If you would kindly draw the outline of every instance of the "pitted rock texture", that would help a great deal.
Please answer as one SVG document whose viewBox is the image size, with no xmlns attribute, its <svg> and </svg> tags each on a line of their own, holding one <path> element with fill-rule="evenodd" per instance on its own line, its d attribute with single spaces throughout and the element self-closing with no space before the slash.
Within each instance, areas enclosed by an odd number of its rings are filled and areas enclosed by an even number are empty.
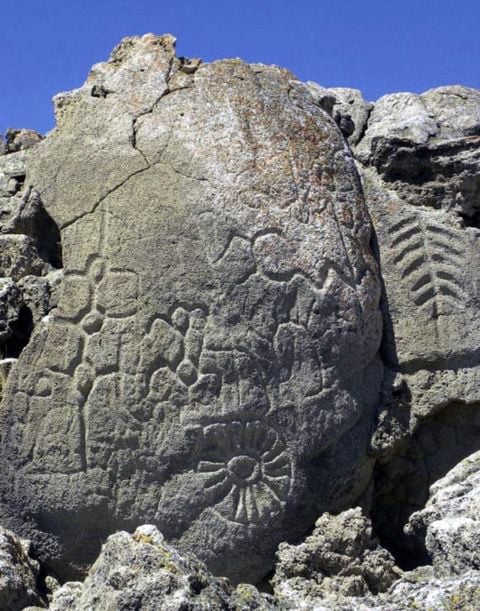
<svg viewBox="0 0 480 611">
<path fill-rule="evenodd" d="M 54 611 L 83 611 L 87 609 L 101 609 L 105 611 L 127 611 L 135 608 L 144 611 L 180 611 L 188 609 L 203 611 L 235 611 L 255 609 L 266 611 L 275 609 L 266 598 L 249 585 L 240 585 L 235 591 L 226 578 L 216 578 L 208 572 L 204 564 L 192 556 L 181 554 L 164 540 L 163 536 L 154 526 L 140 526 L 133 534 L 120 532 L 110 536 L 84 582 L 69 582 L 55 592 L 49 610 Z"/>
<path fill-rule="evenodd" d="M 113 531 L 149 521 L 183 549 L 194 550 L 213 572 L 241 581 L 262 579 L 271 568 L 278 542 L 300 537 L 322 511 L 346 508 L 367 488 L 374 460 L 366 454 L 382 377 L 378 349 L 382 332 L 378 267 L 370 249 L 371 228 L 353 158 L 335 122 L 315 103 L 307 88 L 286 70 L 229 60 L 207 64 L 175 58 L 172 36 L 125 39 L 106 64 L 96 64 L 83 88 L 56 97 L 57 128 L 37 147 L 28 165 L 26 206 L 41 207 L 61 231 L 64 273 L 58 307 L 39 325 L 8 380 L 0 421 L 2 460 L 1 487 L 5 501 L 0 518 L 35 541 L 48 566 L 63 578 L 81 576 L 95 558 L 102 540 Z"/>
<path fill-rule="evenodd" d="M 382 536 L 391 537 L 392 544 L 401 540 L 402 528 L 411 513 L 423 507 L 428 497 L 428 487 L 467 455 L 480 449 L 480 355 L 478 348 L 480 337 L 479 313 L 480 297 L 478 263 L 480 255 L 478 213 L 480 189 L 480 92 L 467 87 L 451 86 L 431 90 L 421 95 L 402 93 L 384 96 L 374 104 L 362 136 L 353 148 L 375 232 L 384 289 L 382 303 L 384 326 L 382 354 L 386 367 L 377 429 L 371 447 L 379 461 L 376 472 L 376 489 L 373 500 L 374 521 Z M 353 108 L 362 108 L 362 101 L 354 101 Z"/>
<path fill-rule="evenodd" d="M 412 515 L 406 528 L 407 532 L 424 540 L 437 576 L 460 575 L 467 571 L 480 570 L 480 451 L 462 461 L 443 478 L 436 482 L 430 489 L 430 497 L 425 507 Z"/>
<path fill-rule="evenodd" d="M 317 520 L 313 533 L 297 546 L 281 544 L 278 551 L 276 570 L 272 583 L 277 601 L 281 608 L 317 608 L 316 605 L 325 604 L 326 608 L 335 608 L 335 600 L 339 601 L 344 597 L 361 597 L 387 591 L 392 584 L 401 577 L 402 573 L 396 566 L 393 558 L 379 543 L 373 536 L 371 523 L 363 514 L 360 508 L 344 511 L 340 516 L 325 514 Z"/>
<path fill-rule="evenodd" d="M 40 568 L 38 562 L 30 556 L 30 542 L 19 538 L 13 533 L 0 527 L 0 608 L 4 611 L 20 611 L 30 605 L 40 605 L 42 609 L 46 605 L 39 591 L 38 585 Z"/>
</svg>

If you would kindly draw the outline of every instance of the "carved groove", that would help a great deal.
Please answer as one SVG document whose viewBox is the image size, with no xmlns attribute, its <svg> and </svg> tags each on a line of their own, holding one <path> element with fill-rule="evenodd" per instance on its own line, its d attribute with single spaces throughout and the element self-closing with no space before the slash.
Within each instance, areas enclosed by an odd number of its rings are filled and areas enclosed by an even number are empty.
<svg viewBox="0 0 480 611">
<path fill-rule="evenodd" d="M 232 421 L 227 423 L 215 423 L 206 427 L 204 431 L 210 456 L 198 463 L 197 472 L 205 476 L 204 487 L 210 493 L 217 512 L 227 520 L 245 525 L 255 526 L 268 516 L 272 517 L 276 515 L 284 504 L 290 488 L 292 476 L 290 458 L 287 453 L 285 445 L 280 439 L 277 432 L 260 421 L 252 421 L 245 423 L 238 421 Z"/>
<path fill-rule="evenodd" d="M 457 230 L 438 223 L 429 219 L 424 221 L 421 214 L 417 213 L 394 224 L 389 230 L 394 265 L 399 267 L 402 280 L 408 283 L 414 303 L 420 308 L 431 308 L 433 315 L 444 313 L 443 304 L 456 307 L 464 301 L 463 281 L 464 255 L 461 249 L 463 237 Z"/>
</svg>

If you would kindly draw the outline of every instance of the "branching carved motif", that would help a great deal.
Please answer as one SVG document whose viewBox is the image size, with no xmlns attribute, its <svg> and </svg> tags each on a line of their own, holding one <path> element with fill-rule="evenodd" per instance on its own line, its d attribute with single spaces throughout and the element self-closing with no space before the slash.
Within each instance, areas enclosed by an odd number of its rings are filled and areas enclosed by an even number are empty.
<svg viewBox="0 0 480 611">
<path fill-rule="evenodd" d="M 447 312 L 449 306 L 457 307 L 464 300 L 463 279 L 464 256 L 462 246 L 463 237 L 459 231 L 416 213 L 400 220 L 389 229 L 393 254 L 393 263 L 400 268 L 402 279 L 408 283 L 414 303 L 421 309 L 430 309 L 434 315 Z"/>
</svg>

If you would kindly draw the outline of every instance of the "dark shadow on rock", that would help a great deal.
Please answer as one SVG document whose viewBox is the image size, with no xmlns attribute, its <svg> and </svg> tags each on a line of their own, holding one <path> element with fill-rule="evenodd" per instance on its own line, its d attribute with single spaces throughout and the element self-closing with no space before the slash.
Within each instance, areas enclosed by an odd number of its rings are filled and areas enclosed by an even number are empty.
<svg viewBox="0 0 480 611">
<path fill-rule="evenodd" d="M 34 190 L 30 188 L 26 191 L 18 210 L 9 223 L 2 228 L 3 233 L 22 234 L 29 236 L 33 239 L 40 257 L 57 269 L 62 268 L 62 250 L 60 230 L 58 226 L 43 205 L 39 194 Z"/>
<path fill-rule="evenodd" d="M 402 530 L 412 513 L 424 507 L 429 497 L 429 487 L 468 455 L 480 449 L 480 404 L 467 405 L 458 401 L 449 402 L 433 415 L 420 420 L 411 434 L 410 429 L 410 417 L 412 398 L 404 368 L 399 360 L 396 348 L 395 333 L 386 288 L 382 278 L 381 306 L 384 328 L 381 349 L 381 356 L 385 366 L 383 385 L 376 426 L 372 436 L 371 450 L 376 460 L 373 477 L 373 488 L 370 513 L 374 529 L 383 546 L 391 552 L 402 569 L 409 570 L 430 562 L 423 542 L 406 535 Z M 372 247 L 381 269 L 381 262 L 378 244 L 374 235 Z M 417 362 L 414 370 L 408 369 L 409 374 L 426 367 L 427 363 Z M 447 364 L 443 360 L 435 365 L 440 369 Z"/>
<path fill-rule="evenodd" d="M 12 334 L 3 347 L 5 357 L 10 358 L 18 358 L 20 354 L 29 342 L 33 331 L 34 325 L 32 313 L 28 307 L 24 305 L 20 310 L 18 319 L 11 324 L 12 330 Z"/>
</svg>

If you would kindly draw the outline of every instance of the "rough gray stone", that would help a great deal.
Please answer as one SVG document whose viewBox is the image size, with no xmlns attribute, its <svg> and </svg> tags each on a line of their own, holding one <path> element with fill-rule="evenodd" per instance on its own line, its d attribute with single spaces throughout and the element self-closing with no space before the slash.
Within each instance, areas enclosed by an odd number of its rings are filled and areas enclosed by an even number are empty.
<svg viewBox="0 0 480 611">
<path fill-rule="evenodd" d="M 240 585 L 234 593 L 227 579 L 214 577 L 207 570 L 204 564 L 192 556 L 181 554 L 173 547 L 167 543 L 159 531 L 153 526 L 141 526 L 131 535 L 125 532 L 120 532 L 110 536 L 83 583 L 69 582 L 55 592 L 50 607 L 50 611 L 83 611 L 87 609 L 101 609 L 105 611 L 127 611 L 135 608 L 144 611 L 182 611 L 188 609 L 201 611 L 220 610 L 230 611 L 255 609 L 264 610 L 273 609 L 266 597 L 261 595 L 252 586 Z"/>
<path fill-rule="evenodd" d="M 17 142 L 19 151 L 0 156 L 0 283 L 11 288 L 0 293 L 0 309 L 3 313 L 3 322 L 0 318 L 0 352 L 9 356 L 17 356 L 28 341 L 33 327 L 55 304 L 55 292 L 58 287 L 60 277 L 59 272 L 53 269 L 61 266 L 61 248 L 58 230 L 31 190 L 24 188 L 28 156 L 24 149 L 28 148 L 22 138 L 30 134 L 29 130 L 18 130 L 10 134 L 10 143 Z M 11 303 L 14 296 L 16 304 Z"/>
<path fill-rule="evenodd" d="M 51 266 L 39 257 L 38 253 L 33 240 L 29 237 L 21 234 L 17 235 L 4 235 L 0 234 L 0 275 L 11 279 L 16 282 L 25 276 L 32 275 L 40 276 L 47 273 L 52 270 Z"/>
<path fill-rule="evenodd" d="M 326 608 L 338 608 L 333 606 L 335 599 L 339 605 L 343 597 L 364 597 L 368 594 L 377 594 L 385 591 L 403 574 L 396 566 L 393 558 L 378 542 L 372 535 L 372 524 L 363 514 L 360 508 L 348 510 L 337 516 L 324 514 L 317 521 L 313 533 L 301 544 L 297 546 L 281 544 L 277 553 L 277 562 L 275 575 L 272 582 L 276 600 L 281 608 L 317 608 L 316 605 L 324 604 Z"/>
<path fill-rule="evenodd" d="M 435 483 L 430 490 L 430 497 L 424 509 L 412 515 L 406 528 L 408 533 L 424 539 L 426 547 L 432 559 L 434 569 L 437 576 L 460 575 L 467 571 L 480 570 L 480 451 L 462 461 L 443 478 Z"/>
<path fill-rule="evenodd" d="M 378 597 L 365 600 L 363 605 L 350 607 L 351 611 L 410 611 L 414 609 L 418 611 L 472 611 L 480 607 L 480 572 L 469 572 L 460 576 L 442 579 L 416 577 L 414 573 L 406 574 L 405 578 L 395 583 L 389 592 Z"/>
<path fill-rule="evenodd" d="M 18 321 L 23 303 L 21 292 L 15 283 L 10 278 L 0 278 L 0 346 L 4 344 L 12 335 L 14 331 L 14 324 Z"/>
<path fill-rule="evenodd" d="M 368 122 L 368 127 L 363 138 L 356 148 L 356 157 L 364 164 L 375 168 L 385 182 L 388 189 L 399 194 L 402 200 L 416 207 L 423 206 L 447 211 L 454 210 L 469 219 L 475 218 L 479 210 L 480 181 L 478 174 L 480 163 L 480 91 L 466 87 L 448 86 L 428 91 L 422 95 L 401 93 L 384 96 L 375 105 Z"/>
<path fill-rule="evenodd" d="M 0 156 L 0 227 L 9 220 L 20 204 L 23 190 L 26 172 L 26 152 L 22 151 L 14 154 Z"/>
<path fill-rule="evenodd" d="M 365 101 L 360 91 L 355 89 L 347 88 L 324 88 L 312 81 L 308 81 L 306 84 L 315 100 L 336 122 L 349 143 L 352 147 L 357 144 L 364 134 L 373 105 L 369 102 Z"/>
<path fill-rule="evenodd" d="M 0 609 L 7 611 L 19 611 L 30 605 L 39 605 L 44 608 L 45 604 L 38 590 L 37 583 L 39 572 L 39 563 L 30 556 L 30 542 L 21 539 L 11 532 L 0 527 Z"/>
<path fill-rule="evenodd" d="M 63 270 L 52 270 L 44 276 L 26 276 L 20 279 L 17 283 L 22 295 L 24 305 L 27 307 L 31 314 L 33 324 L 35 325 L 39 323 L 43 317 L 47 316 L 58 304 L 59 295 L 61 290 L 61 283 L 63 279 Z"/>
<path fill-rule="evenodd" d="M 271 569 L 278 542 L 299 537 L 324 510 L 340 510 L 356 500 L 368 485 L 373 461 L 366 453 L 383 370 L 377 354 L 381 333 L 378 268 L 370 250 L 371 227 L 351 154 L 335 124 L 313 101 L 307 89 L 286 70 L 230 60 L 204 64 L 176 59 L 172 36 L 125 39 L 107 63 L 95 66 L 82 89 L 56 97 L 57 128 L 35 149 L 27 169 L 28 201 L 38 202 L 61 230 L 65 274 L 57 309 L 40 324 L 10 377 L 1 412 L 1 486 L 6 500 L 0 515 L 20 532 L 34 538 L 48 566 L 64 577 L 79 577 L 95 558 L 101 542 L 110 532 L 149 520 L 183 549 L 195 550 L 213 571 L 240 581 L 261 579 Z"/>
<path fill-rule="evenodd" d="M 5 142 L 5 154 L 13 153 L 29 149 L 33 147 L 43 139 L 43 136 L 34 130 L 26 129 L 17 129 L 9 128 L 6 133 Z"/>
<path fill-rule="evenodd" d="M 369 595 L 362 598 L 347 597 L 331 594 L 327 596 L 315 597 L 306 591 L 303 596 L 301 591 L 291 592 L 290 596 L 282 599 L 282 604 L 276 608 L 282 611 L 286 609 L 312 611 L 378 611 L 473 611 L 479 608 L 480 600 L 480 572 L 470 572 L 460 576 L 441 579 L 435 578 L 424 571 L 409 572 L 401 579 L 394 583 L 388 592 L 373 596 Z"/>
<path fill-rule="evenodd" d="M 374 225 L 384 288 L 382 304 L 384 318 L 383 359 L 387 365 L 377 429 L 371 445 L 382 466 L 377 469 L 376 489 L 373 500 L 374 520 L 382 535 L 400 541 L 403 526 L 411 513 L 423 507 L 428 498 L 428 487 L 468 454 L 480 449 L 480 329 L 478 314 L 480 301 L 479 264 L 479 227 L 476 216 L 480 200 L 480 91 L 454 85 L 432 90 L 421 95 L 404 93 L 385 96 L 375 103 L 364 135 L 354 149 L 370 214 Z"/>
</svg>

